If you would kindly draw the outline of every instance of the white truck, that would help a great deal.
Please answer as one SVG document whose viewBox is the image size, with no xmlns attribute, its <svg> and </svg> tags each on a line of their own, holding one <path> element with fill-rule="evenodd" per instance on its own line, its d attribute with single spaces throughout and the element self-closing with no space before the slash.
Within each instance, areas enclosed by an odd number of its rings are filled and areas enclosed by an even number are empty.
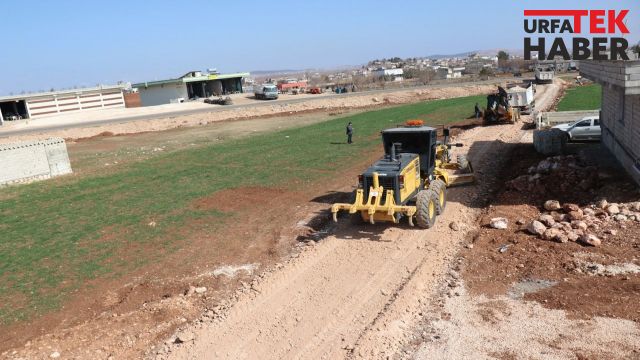
<svg viewBox="0 0 640 360">
<path fill-rule="evenodd" d="M 278 99 L 278 90 L 275 84 L 264 83 L 266 84 L 254 85 L 254 95 L 256 99 L 261 99 L 265 100 L 270 99 Z"/>
<path fill-rule="evenodd" d="M 554 72 L 553 70 L 549 70 L 538 68 L 535 71 L 535 75 L 536 81 L 538 84 L 545 83 L 552 83 L 554 79 Z"/>
<path fill-rule="evenodd" d="M 528 87 L 515 86 L 507 89 L 508 101 L 510 106 L 519 109 L 521 113 L 525 114 L 529 114 L 533 112 L 535 106 L 534 93 L 534 85 L 530 82 Z"/>
</svg>

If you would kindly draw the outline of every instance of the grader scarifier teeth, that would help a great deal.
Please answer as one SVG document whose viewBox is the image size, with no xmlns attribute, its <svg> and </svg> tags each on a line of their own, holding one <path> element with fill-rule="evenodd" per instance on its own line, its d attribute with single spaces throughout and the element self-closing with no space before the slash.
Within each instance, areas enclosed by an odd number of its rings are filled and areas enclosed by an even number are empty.
<svg viewBox="0 0 640 360">
<path fill-rule="evenodd" d="M 337 213 L 342 210 L 347 211 L 351 214 L 360 213 L 360 216 L 367 219 L 371 224 L 375 224 L 376 220 L 398 223 L 397 213 L 403 214 L 409 218 L 409 224 L 413 226 L 412 216 L 416 213 L 416 208 L 413 206 L 396 205 L 393 190 L 386 190 L 379 184 L 377 172 L 373 175 L 373 186 L 369 188 L 368 197 L 365 203 L 363 189 L 357 189 L 354 204 L 340 203 L 333 204 L 331 210 L 333 216 L 333 220 L 337 222 Z M 386 191 L 385 203 L 382 203 L 382 194 Z"/>
</svg>

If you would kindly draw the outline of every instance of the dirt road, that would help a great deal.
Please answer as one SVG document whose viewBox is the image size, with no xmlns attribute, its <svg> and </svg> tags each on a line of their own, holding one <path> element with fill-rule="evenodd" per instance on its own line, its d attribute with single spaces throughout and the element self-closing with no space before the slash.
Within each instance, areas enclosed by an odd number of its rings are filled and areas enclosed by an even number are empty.
<svg viewBox="0 0 640 360">
<path fill-rule="evenodd" d="M 424 316 L 423 312 L 434 305 L 435 294 L 443 284 L 455 256 L 477 217 L 496 181 L 502 153 L 510 143 L 518 143 L 527 135 L 520 124 L 474 128 L 464 133 L 456 140 L 467 145 L 459 152 L 467 152 L 477 172 L 478 185 L 449 189 L 447 211 L 439 219 L 434 229 L 422 230 L 405 226 L 367 225 L 355 226 L 343 223 L 327 230 L 331 235 L 307 249 L 280 270 L 267 275 L 240 298 L 237 303 L 210 323 L 186 330 L 194 340 L 158 352 L 158 356 L 174 359 L 209 358 L 243 359 L 312 358 L 383 358 L 398 353 L 412 338 L 414 329 Z M 538 107 L 547 107 L 557 94 L 558 86 L 554 85 L 539 88 Z M 452 230 L 453 222 L 458 225 L 459 231 Z"/>
<path fill-rule="evenodd" d="M 279 271 L 273 272 L 257 283 L 223 316 L 199 329 L 188 329 L 195 334 L 196 342 L 182 344 L 170 352 L 170 359 L 201 358 L 261 358 L 265 359 L 288 358 L 342 358 L 352 356 L 377 357 L 394 352 L 406 340 L 407 330 L 421 317 L 420 312 L 427 304 L 463 239 L 468 228 L 464 225 L 474 220 L 491 181 L 492 168 L 505 142 L 518 142 L 522 136 L 521 124 L 478 128 L 465 132 L 457 141 L 472 145 L 468 155 L 478 170 L 478 186 L 450 189 L 447 212 L 439 218 L 435 228 L 428 230 L 383 225 L 354 227 L 344 223 L 330 230 L 332 235 L 308 248 Z M 451 222 L 458 222 L 464 230 L 455 232 L 448 227 Z"/>
</svg>

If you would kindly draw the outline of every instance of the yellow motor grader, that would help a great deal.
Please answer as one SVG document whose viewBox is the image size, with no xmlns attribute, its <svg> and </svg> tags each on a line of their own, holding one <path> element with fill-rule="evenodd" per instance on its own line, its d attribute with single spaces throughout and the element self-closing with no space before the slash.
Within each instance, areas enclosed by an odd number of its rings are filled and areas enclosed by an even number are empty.
<svg viewBox="0 0 640 360">
<path fill-rule="evenodd" d="M 444 211 L 446 204 L 446 188 L 450 186 L 470 183 L 475 180 L 471 165 L 464 155 L 458 156 L 456 162 L 451 162 L 450 153 L 451 146 L 462 146 L 462 144 L 449 144 L 449 129 L 443 129 L 444 141 L 437 141 L 437 128 L 424 126 L 422 121 L 411 121 L 405 126 L 387 129 L 381 132 L 385 155 L 358 177 L 358 187 L 354 193 L 354 202 L 350 204 L 344 203 L 333 204 L 331 210 L 335 222 L 341 209 L 347 212 L 358 221 L 399 223 L 403 218 L 407 218 L 410 225 L 414 227 L 414 223 L 423 228 L 431 228 L 435 223 L 436 217 Z"/>
</svg>

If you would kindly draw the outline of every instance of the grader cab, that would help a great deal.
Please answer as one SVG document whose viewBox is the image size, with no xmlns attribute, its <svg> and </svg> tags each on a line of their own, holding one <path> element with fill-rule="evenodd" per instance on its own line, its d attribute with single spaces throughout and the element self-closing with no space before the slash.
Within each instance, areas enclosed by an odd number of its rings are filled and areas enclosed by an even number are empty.
<svg viewBox="0 0 640 360">
<path fill-rule="evenodd" d="M 345 211 L 357 218 L 373 224 L 377 221 L 399 223 L 401 219 L 406 218 L 411 226 L 415 224 L 423 228 L 430 228 L 435 224 L 436 216 L 444 211 L 446 204 L 446 188 L 450 186 L 469 183 L 475 181 L 471 165 L 464 156 L 459 156 L 457 162 L 452 162 L 449 150 L 453 146 L 462 146 L 462 144 L 449 144 L 449 130 L 444 128 L 444 142 L 437 141 L 437 128 L 423 126 L 422 121 L 413 121 L 407 126 L 393 128 L 382 131 L 382 139 L 385 153 L 384 157 L 376 162 L 358 177 L 358 187 L 354 194 L 354 202 L 350 204 L 344 203 L 334 204 L 331 209 L 335 222 L 340 211 Z"/>
</svg>

